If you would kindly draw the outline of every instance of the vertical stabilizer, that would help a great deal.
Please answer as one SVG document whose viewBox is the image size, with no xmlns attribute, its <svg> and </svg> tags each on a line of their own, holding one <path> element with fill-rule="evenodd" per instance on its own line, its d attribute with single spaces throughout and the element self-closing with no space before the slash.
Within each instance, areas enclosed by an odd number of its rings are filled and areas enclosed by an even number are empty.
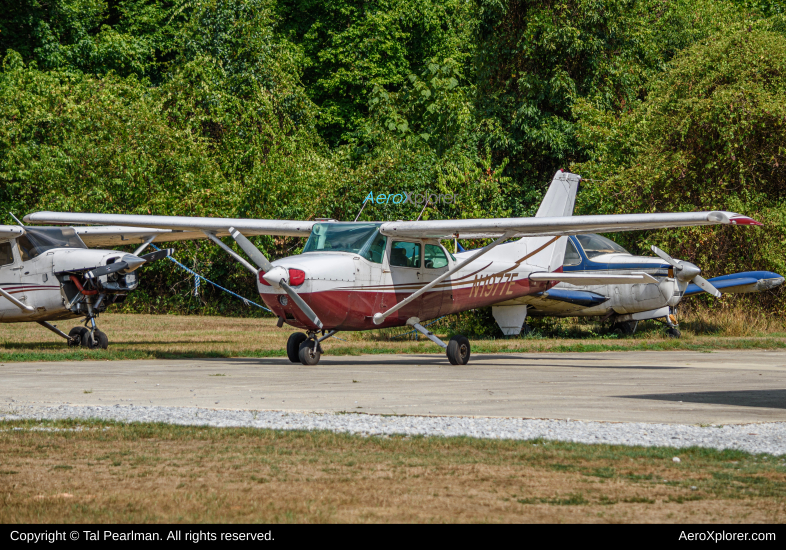
<svg viewBox="0 0 786 550">
<path fill-rule="evenodd" d="M 572 216 L 581 177 L 561 170 L 556 173 L 548 190 L 537 212 L 535 217 L 557 217 Z M 561 237 L 527 260 L 528 264 L 552 272 L 562 267 L 568 238 Z M 527 239 L 527 249 L 536 250 L 552 241 L 555 237 L 537 237 Z"/>
<path fill-rule="evenodd" d="M 558 171 L 555 175 L 549 188 L 535 216 L 536 217 L 555 217 L 572 216 L 580 180 L 580 176 L 562 171 Z"/>
</svg>

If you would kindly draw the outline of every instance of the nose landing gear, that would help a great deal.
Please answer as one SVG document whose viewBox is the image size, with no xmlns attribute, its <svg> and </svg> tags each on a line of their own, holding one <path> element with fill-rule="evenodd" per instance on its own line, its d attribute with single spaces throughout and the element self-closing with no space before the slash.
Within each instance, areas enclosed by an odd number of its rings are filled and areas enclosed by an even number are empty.
<svg viewBox="0 0 786 550">
<path fill-rule="evenodd" d="M 317 365 L 323 352 L 320 343 L 325 340 L 336 334 L 337 330 L 331 330 L 326 334 L 322 330 L 322 336 L 318 338 L 316 331 L 310 331 L 306 334 L 302 333 L 295 333 L 291 334 L 287 342 L 287 356 L 292 363 L 301 363 L 308 366 Z"/>
</svg>

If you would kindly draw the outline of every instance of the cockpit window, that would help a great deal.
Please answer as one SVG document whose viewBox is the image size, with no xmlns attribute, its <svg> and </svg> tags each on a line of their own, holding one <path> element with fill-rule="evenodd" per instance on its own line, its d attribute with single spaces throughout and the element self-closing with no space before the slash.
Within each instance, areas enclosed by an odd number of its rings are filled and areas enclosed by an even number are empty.
<svg viewBox="0 0 786 550">
<path fill-rule="evenodd" d="M 358 253 L 371 238 L 375 235 L 380 224 L 331 223 L 318 223 L 313 226 L 311 233 L 302 253 L 322 251 Z"/>
<path fill-rule="evenodd" d="M 588 258 L 593 258 L 605 254 L 612 254 L 616 253 L 629 254 L 629 252 L 619 245 L 612 241 L 606 238 L 596 234 L 585 234 L 576 236 Z"/>
<path fill-rule="evenodd" d="M 35 228 L 25 227 L 25 234 L 17 239 L 20 251 L 22 261 L 28 261 L 51 249 L 58 248 L 77 248 L 86 249 L 87 247 L 72 227 L 41 227 Z"/>
<path fill-rule="evenodd" d="M 567 243 L 563 264 L 563 265 L 568 266 L 573 266 L 581 264 L 581 258 L 573 242 L 569 239 Z"/>
</svg>

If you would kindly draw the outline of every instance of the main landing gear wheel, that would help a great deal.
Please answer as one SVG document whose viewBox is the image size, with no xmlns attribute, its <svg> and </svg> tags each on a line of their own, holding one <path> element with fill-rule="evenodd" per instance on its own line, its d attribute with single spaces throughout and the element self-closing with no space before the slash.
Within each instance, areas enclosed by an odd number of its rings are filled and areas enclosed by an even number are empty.
<svg viewBox="0 0 786 550">
<path fill-rule="evenodd" d="M 468 363 L 470 356 L 470 344 L 468 339 L 462 335 L 455 335 L 450 340 L 446 352 L 448 358 L 451 364 L 456 365 L 465 365 Z"/>
<path fill-rule="evenodd" d="M 96 329 L 94 333 L 94 338 L 96 341 L 97 347 L 101 349 L 108 349 L 108 336 L 102 331 Z"/>
<path fill-rule="evenodd" d="M 89 330 L 84 327 L 73 327 L 69 333 L 68 347 L 74 347 L 81 346 L 84 338 L 84 334 L 89 334 Z"/>
<path fill-rule="evenodd" d="M 307 336 L 303 333 L 292 333 L 288 339 L 286 348 L 288 359 L 293 363 L 297 363 L 301 362 L 299 354 L 300 347 L 303 342 L 307 340 Z"/>
<path fill-rule="evenodd" d="M 309 366 L 315 365 L 319 362 L 321 355 L 321 349 L 318 343 L 316 346 L 316 350 L 314 352 L 315 340 L 310 338 L 301 343 L 299 349 L 299 361 L 303 364 Z"/>
<path fill-rule="evenodd" d="M 666 330 L 666 335 L 670 337 L 671 338 L 679 338 L 681 337 L 681 333 L 677 328 L 671 327 Z"/>
</svg>

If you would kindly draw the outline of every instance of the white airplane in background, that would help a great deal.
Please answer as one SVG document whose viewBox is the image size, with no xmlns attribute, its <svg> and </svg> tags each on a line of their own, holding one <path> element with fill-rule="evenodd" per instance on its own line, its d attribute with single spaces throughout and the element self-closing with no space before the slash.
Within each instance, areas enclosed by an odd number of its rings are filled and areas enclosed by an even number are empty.
<svg viewBox="0 0 786 550">
<path fill-rule="evenodd" d="M 614 323 L 621 334 L 633 334 L 639 321 L 663 318 L 669 336 L 680 337 L 675 309 L 684 297 L 706 292 L 718 298 L 723 293 L 743 293 L 760 292 L 777 287 L 785 281 L 778 273 L 763 271 L 743 272 L 693 282 L 702 270 L 690 262 L 675 259 L 656 247 L 651 248 L 659 257 L 635 256 L 613 241 L 595 233 L 569 236 L 562 272 L 592 274 L 628 274 L 634 272 L 644 272 L 655 278 L 656 282 L 627 285 L 580 285 L 562 282 L 546 291 L 520 297 L 494 305 L 491 310 L 504 335 L 519 335 L 526 317 L 601 317 Z"/>
<path fill-rule="evenodd" d="M 306 331 L 293 333 L 286 346 L 289 360 L 314 366 L 322 353 L 320 342 L 340 331 L 356 331 L 410 325 L 446 350 L 449 361 L 456 366 L 468 363 L 471 347 L 467 338 L 456 334 L 447 344 L 423 327 L 421 322 L 444 315 L 476 308 L 546 291 L 559 282 L 578 284 L 651 283 L 657 280 L 647 273 L 609 274 L 562 273 L 568 235 L 718 224 L 762 225 L 748 217 L 730 212 L 661 213 L 584 216 L 571 216 L 580 176 L 560 171 L 556 174 L 535 217 L 517 218 L 374 222 L 351 222 L 237 219 L 83 213 L 36 212 L 25 217 L 27 223 L 90 224 L 164 229 L 192 235 L 200 231 L 232 256 L 255 275 L 261 298 L 278 317 L 280 327 L 285 323 Z M 270 262 L 261 251 L 248 240 L 249 235 L 282 235 L 308 238 L 301 254 Z M 494 238 L 494 242 L 479 250 L 452 255 L 439 243 L 442 239 Z M 254 264 L 247 261 L 217 237 L 230 234 Z"/>
<path fill-rule="evenodd" d="M 108 245 L 118 237 L 117 228 L 28 227 L 20 225 L 0 225 L 0 323 L 35 322 L 66 339 L 69 345 L 93 348 L 108 348 L 108 336 L 96 327 L 96 319 L 109 305 L 122 302 L 138 285 L 136 269 L 145 263 L 166 257 L 171 254 L 171 248 L 137 257 L 150 242 L 149 236 L 140 239 L 135 230 L 123 227 L 124 240 L 128 243 L 146 241 L 133 253 L 102 249 L 88 249 L 88 243 L 94 246 Z M 86 327 L 74 327 L 67 335 L 48 321 L 84 318 Z M 153 230 L 157 235 L 168 231 Z"/>
</svg>

